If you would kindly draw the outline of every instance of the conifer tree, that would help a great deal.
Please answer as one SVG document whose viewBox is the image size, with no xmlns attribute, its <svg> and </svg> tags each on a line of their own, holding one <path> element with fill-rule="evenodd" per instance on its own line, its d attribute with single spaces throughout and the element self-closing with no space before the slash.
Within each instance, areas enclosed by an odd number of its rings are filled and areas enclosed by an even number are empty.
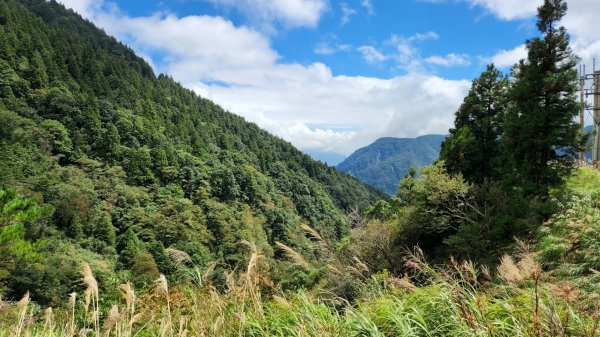
<svg viewBox="0 0 600 337">
<path fill-rule="evenodd" d="M 560 20 L 566 13 L 567 5 L 564 0 L 545 0 L 543 5 L 538 8 L 538 17 L 537 26 L 543 36 L 526 41 L 528 55 L 526 60 L 521 60 L 513 69 L 514 82 L 509 94 L 512 105 L 508 110 L 503 138 L 504 152 L 507 156 L 506 160 L 507 168 L 505 175 L 513 185 L 521 186 L 526 194 L 547 197 L 549 187 L 558 186 L 573 168 L 576 162 L 576 155 L 582 145 L 582 140 L 574 117 L 578 114 L 579 106 L 576 96 L 577 89 L 577 74 L 575 68 L 578 60 L 569 46 L 569 37 L 564 27 L 558 25 Z"/>
<path fill-rule="evenodd" d="M 501 120 L 506 104 L 506 96 L 508 88 L 508 80 L 492 63 L 477 79 L 473 80 L 471 89 L 456 113 L 455 122 L 455 128 L 451 129 L 449 137 L 443 142 L 440 156 L 445 163 L 449 173 L 462 173 L 465 179 L 469 181 L 479 183 L 488 178 L 496 179 L 498 177 L 497 160 L 499 153 L 499 141 L 501 130 Z"/>
</svg>

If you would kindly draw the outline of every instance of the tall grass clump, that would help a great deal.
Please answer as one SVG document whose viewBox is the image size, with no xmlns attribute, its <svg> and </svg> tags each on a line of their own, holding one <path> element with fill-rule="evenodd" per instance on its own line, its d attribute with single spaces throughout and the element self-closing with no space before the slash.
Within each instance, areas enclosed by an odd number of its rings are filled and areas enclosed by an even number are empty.
<svg viewBox="0 0 600 337">
<path fill-rule="evenodd" d="M 351 301 L 341 297 L 324 296 L 321 288 L 284 292 L 268 281 L 268 267 L 262 253 L 251 242 L 242 242 L 248 249 L 247 263 L 244 270 L 227 272 L 227 289 L 219 290 L 209 283 L 170 287 L 164 274 L 158 278 L 154 288 L 138 296 L 130 282 L 119 285 L 120 301 L 104 303 L 91 269 L 86 263 L 82 267 L 84 290 L 83 296 L 69 295 L 63 307 L 42 309 L 31 305 L 27 293 L 20 302 L 1 304 L 0 336 L 104 336 L 108 337 L 159 336 L 207 336 L 214 337 L 237 336 L 325 336 L 395 336 L 532 336 L 572 336 L 599 337 L 600 304 L 590 309 L 581 305 L 584 294 L 574 284 L 553 282 L 552 274 L 544 271 L 535 252 L 523 243 L 517 243 L 518 254 L 503 256 L 496 269 L 478 265 L 470 261 L 459 261 L 452 258 L 447 265 L 435 266 L 427 262 L 422 251 L 417 248 L 404 255 L 405 274 L 393 275 L 388 272 L 371 273 L 367 261 L 351 258 L 352 265 L 343 266 L 341 260 L 330 260 L 340 272 L 353 269 L 361 273 L 359 296 Z M 311 264 L 289 246 L 279 245 L 289 259 L 304 263 L 306 268 L 312 268 Z"/>
</svg>

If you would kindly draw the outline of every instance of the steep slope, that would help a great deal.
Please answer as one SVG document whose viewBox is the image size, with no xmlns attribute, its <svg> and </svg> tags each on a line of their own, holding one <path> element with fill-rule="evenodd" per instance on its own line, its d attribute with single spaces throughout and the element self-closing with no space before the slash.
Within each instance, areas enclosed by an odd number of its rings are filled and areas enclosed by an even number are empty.
<svg viewBox="0 0 600 337">
<path fill-rule="evenodd" d="M 98 261 L 110 276 L 116 269 L 143 285 L 159 272 L 171 277 L 176 271 L 164 248 L 171 247 L 184 251 L 200 267 L 216 259 L 221 269 L 233 268 L 242 262 L 248 249 L 242 239 L 257 245 L 266 258 L 277 260 L 283 255 L 272 248 L 276 241 L 301 249 L 309 242 L 299 225 L 306 223 L 333 240 L 341 238 L 350 228 L 343 211 L 352 207 L 362 208 L 386 196 L 351 177 L 312 159 L 284 141 L 186 89 L 165 75 L 155 76 L 149 65 L 131 50 L 55 1 L 35 0 L 7 0 L 0 3 L 0 188 L 15 188 L 20 195 L 31 196 L 53 209 L 41 215 L 42 220 L 15 232 L 14 224 L 0 228 L 0 240 L 22 239 L 33 244 L 29 255 L 10 251 L 0 242 L 0 296 L 5 289 L 9 297 L 17 297 L 44 279 L 55 288 L 32 293 L 36 300 L 49 302 L 65 296 L 71 284 L 61 278 L 73 272 L 82 256 Z M 294 277 L 289 273 L 280 273 L 286 265 L 272 269 L 274 274 Z"/>
<path fill-rule="evenodd" d="M 440 135 L 426 135 L 415 138 L 380 138 L 372 144 L 356 151 L 345 160 L 337 166 L 338 169 L 355 177 L 367 184 L 376 188 L 390 195 L 395 193 L 399 182 L 408 172 L 411 166 L 418 168 L 431 164 L 438 159 L 441 144 L 446 136 Z"/>
</svg>

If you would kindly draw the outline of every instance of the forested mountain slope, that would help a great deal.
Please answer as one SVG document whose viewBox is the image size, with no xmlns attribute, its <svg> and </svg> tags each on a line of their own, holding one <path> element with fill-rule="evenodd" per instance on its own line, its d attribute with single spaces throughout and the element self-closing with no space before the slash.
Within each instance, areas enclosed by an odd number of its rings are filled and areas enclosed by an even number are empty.
<svg viewBox="0 0 600 337">
<path fill-rule="evenodd" d="M 289 266 L 276 261 L 282 254 L 271 248 L 278 241 L 301 250 L 308 241 L 299 225 L 307 224 L 332 240 L 340 239 L 350 227 L 343 211 L 356 207 L 361 209 L 385 196 L 351 177 L 312 159 L 284 141 L 184 88 L 166 75 L 156 77 L 149 65 L 128 48 L 55 1 L 35 0 L 7 0 L 0 3 L 0 187 L 18 190 L 18 194 L 34 197 L 42 207 L 33 207 L 35 226 L 23 219 L 25 226 L 18 227 L 9 219 L 0 220 L 0 293 L 11 298 L 21 296 L 28 289 L 39 302 L 51 302 L 63 298 L 71 289 L 81 257 L 92 262 L 107 275 L 117 272 L 143 286 L 161 273 L 171 276 L 175 270 L 164 248 L 172 247 L 185 251 L 199 267 L 216 260 L 220 269 L 234 269 L 248 250 L 240 241 L 254 242 L 274 261 L 273 278 L 280 278 Z"/>
<path fill-rule="evenodd" d="M 408 172 L 411 166 L 417 168 L 432 164 L 439 156 L 441 144 L 446 136 L 440 135 L 427 135 L 415 138 L 382 138 L 367 146 L 356 151 L 336 167 L 337 168 L 386 193 L 391 195 L 396 193 L 400 181 Z"/>
</svg>

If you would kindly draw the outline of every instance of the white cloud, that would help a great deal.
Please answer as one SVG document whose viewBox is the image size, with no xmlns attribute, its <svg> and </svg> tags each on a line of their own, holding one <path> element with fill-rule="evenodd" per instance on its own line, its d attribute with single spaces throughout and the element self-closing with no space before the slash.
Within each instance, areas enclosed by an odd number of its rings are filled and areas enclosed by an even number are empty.
<svg viewBox="0 0 600 337">
<path fill-rule="evenodd" d="M 324 65 L 317 64 L 310 67 L 285 67 L 287 80 L 262 87 L 253 86 L 228 88 L 219 86 L 210 86 L 206 89 L 214 100 L 223 104 L 225 108 L 240 113 L 248 119 L 284 138 L 303 149 L 318 149 L 348 155 L 356 149 L 366 145 L 383 136 L 403 136 L 408 137 L 431 133 L 446 133 L 452 124 L 454 112 L 461 102 L 470 85 L 470 81 L 452 81 L 429 75 L 411 74 L 387 79 L 347 76 L 333 76 Z M 322 125 L 316 129 L 311 129 L 308 125 Z"/>
<path fill-rule="evenodd" d="M 410 42 L 423 42 L 429 40 L 435 40 L 439 39 L 439 35 L 435 32 L 429 31 L 430 32 L 422 33 L 417 33 L 411 36 L 407 39 Z"/>
<path fill-rule="evenodd" d="M 451 53 L 444 56 L 432 56 L 425 58 L 425 62 L 432 64 L 446 67 L 461 66 L 466 66 L 471 64 L 468 55 L 464 54 L 459 54 Z"/>
<path fill-rule="evenodd" d="M 318 23 L 322 15 L 327 8 L 327 0 L 207 0 L 217 5 L 234 8 L 245 14 L 251 19 L 266 25 L 270 25 L 276 21 L 288 27 L 315 27 Z"/>
<path fill-rule="evenodd" d="M 94 12 L 100 9 L 103 3 L 103 0 L 59 0 L 65 7 L 70 8 L 85 18 L 91 18 Z"/>
<path fill-rule="evenodd" d="M 571 36 L 571 45 L 575 53 L 582 58 L 582 61 L 589 64 L 593 58 L 600 58 L 600 37 L 598 34 L 598 19 L 600 16 L 600 8 L 598 0 L 567 0 L 568 9 L 567 13 L 562 22 Z M 484 8 L 497 17 L 503 20 L 514 20 L 534 17 L 537 13 L 537 8 L 543 4 L 543 0 L 458 0 L 469 3 L 474 6 L 479 6 Z M 520 59 L 526 57 L 524 46 L 520 45 L 511 50 L 503 50 L 491 57 L 481 59 L 486 62 L 492 61 L 500 67 L 504 67 L 512 65 Z M 420 0 L 428 2 L 435 3 L 447 2 L 452 0 Z"/>
<path fill-rule="evenodd" d="M 337 53 L 337 52 L 348 51 L 352 49 L 352 45 L 348 44 L 333 43 L 325 42 L 321 42 L 315 47 L 314 52 L 319 55 L 331 55 Z"/>
<path fill-rule="evenodd" d="M 178 80 L 185 83 L 196 80 L 225 82 L 234 85 L 249 85 L 258 80 L 268 81 L 268 74 L 258 73 L 259 69 L 275 63 L 280 56 L 270 47 L 270 41 L 263 35 L 246 27 L 237 27 L 231 22 L 220 17 L 200 16 L 190 16 L 179 18 L 172 15 L 165 16 L 157 14 L 152 16 L 133 18 L 108 15 L 96 15 L 96 22 L 106 28 L 108 32 L 128 41 L 140 50 L 149 52 L 156 51 L 166 54 L 165 58 L 155 63 L 164 64 L 162 69 Z"/>
<path fill-rule="evenodd" d="M 362 55 L 365 60 L 369 63 L 377 63 L 385 61 L 388 57 L 380 52 L 374 47 L 369 45 L 365 45 L 361 46 L 357 49 Z"/>
<path fill-rule="evenodd" d="M 283 138 L 302 149 L 313 149 L 348 154 L 382 136 L 416 136 L 428 133 L 446 133 L 452 123 L 454 110 L 458 107 L 470 85 L 469 81 L 452 81 L 429 75 L 410 72 L 406 75 L 385 79 L 370 77 L 334 75 L 329 67 L 319 62 L 306 65 L 284 62 L 271 45 L 268 37 L 252 28 L 237 26 L 222 17 L 199 16 L 178 17 L 173 15 L 158 14 L 144 17 L 130 17 L 116 11 L 92 10 L 88 17 L 109 33 L 128 43 L 139 53 L 155 56 L 154 62 L 160 71 L 168 73 L 187 87 Z M 405 43 L 436 38 L 437 34 L 429 33 L 405 38 L 396 37 L 388 42 Z M 372 56 L 376 58 L 387 57 L 379 52 L 373 47 Z M 397 54 L 397 44 L 389 46 Z M 155 55 L 163 55 L 159 60 Z"/>
<path fill-rule="evenodd" d="M 342 11 L 342 15 L 341 24 L 343 26 L 349 22 L 352 16 L 357 14 L 356 10 L 352 8 L 346 3 L 341 3 L 340 6 Z"/>
<path fill-rule="evenodd" d="M 474 6 L 480 6 L 485 8 L 501 19 L 506 20 L 510 20 L 526 18 L 536 14 L 537 13 L 537 9 L 543 2 L 543 0 L 465 0 Z"/>
<path fill-rule="evenodd" d="M 375 12 L 374 7 L 371 0 L 362 0 L 361 2 L 361 6 L 363 6 L 367 11 L 369 15 L 375 15 Z"/>
<path fill-rule="evenodd" d="M 567 2 L 568 8 L 567 14 L 563 20 L 564 24 L 568 31 L 572 36 L 572 45 L 574 50 L 582 59 L 586 63 L 591 63 L 592 58 L 600 58 L 600 36 L 598 28 L 598 20 L 600 17 L 600 6 L 597 0 L 572 0 Z"/>
<path fill-rule="evenodd" d="M 427 32 L 425 33 L 418 33 L 407 37 L 394 34 L 383 44 L 392 46 L 394 50 L 390 58 L 394 60 L 398 68 L 408 72 L 420 72 L 423 70 L 421 52 L 415 45 L 429 40 L 437 40 L 440 36 L 434 32 Z"/>
<path fill-rule="evenodd" d="M 516 63 L 520 60 L 527 57 L 527 51 L 524 43 L 510 50 L 500 50 L 494 55 L 490 57 L 481 57 L 480 59 L 482 63 L 494 63 L 495 66 L 499 68 L 505 68 L 510 67 Z"/>
</svg>

